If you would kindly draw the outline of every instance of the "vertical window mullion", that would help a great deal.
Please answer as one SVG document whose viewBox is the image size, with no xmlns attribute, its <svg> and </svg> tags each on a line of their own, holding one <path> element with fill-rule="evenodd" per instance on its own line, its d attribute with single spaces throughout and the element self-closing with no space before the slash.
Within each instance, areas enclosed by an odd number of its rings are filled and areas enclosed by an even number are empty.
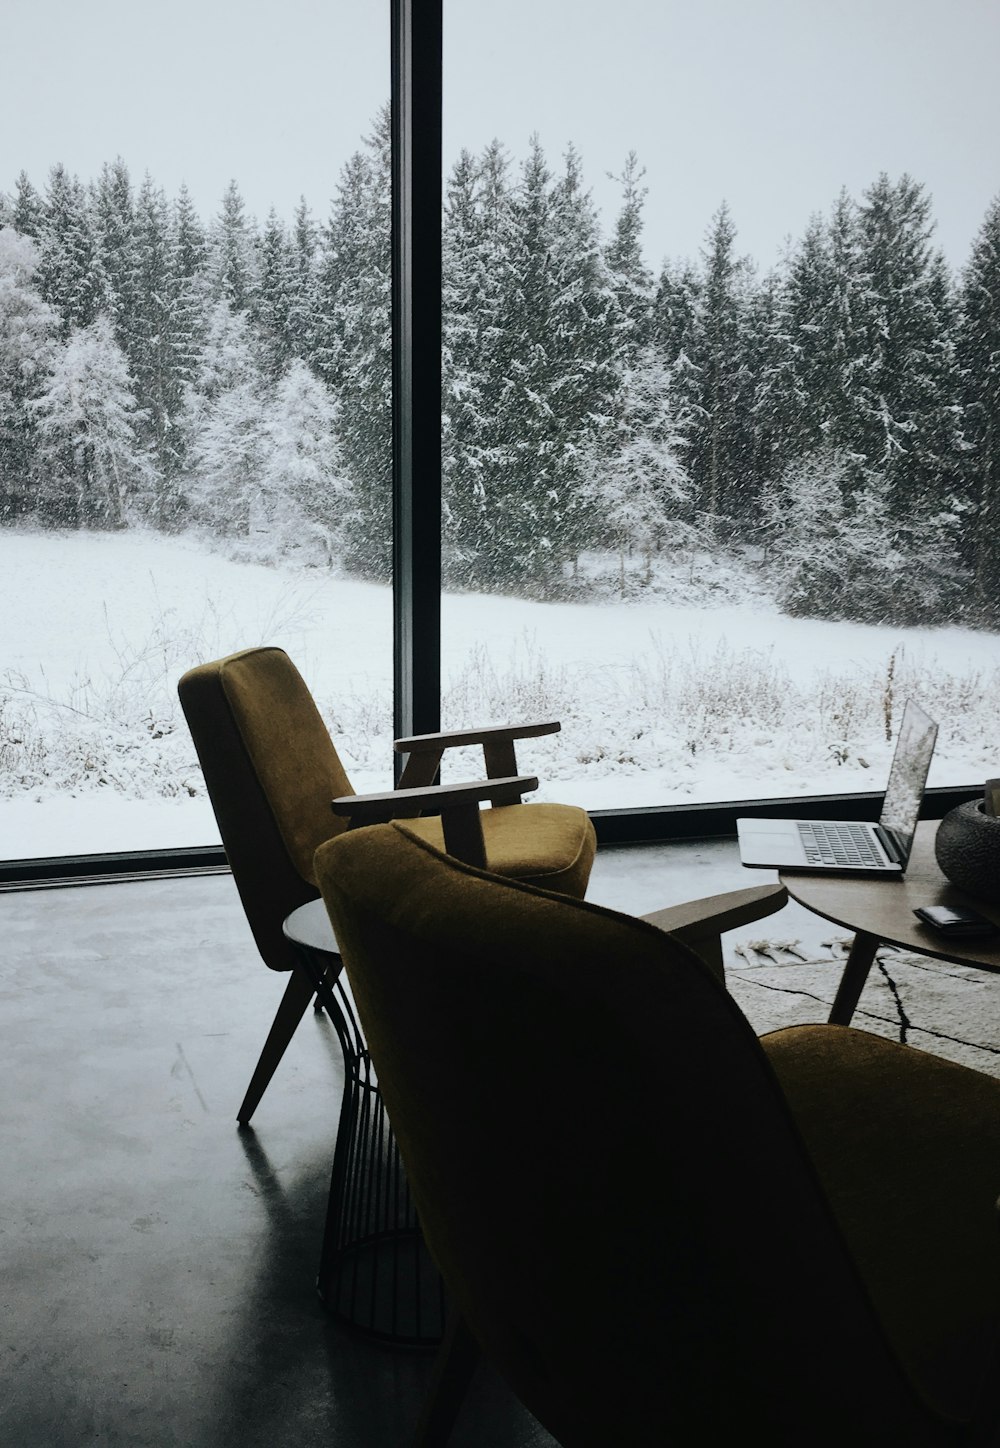
<svg viewBox="0 0 1000 1448">
<path fill-rule="evenodd" d="M 391 0 L 392 46 L 392 351 L 394 630 L 394 736 L 433 731 L 440 726 L 441 506 L 441 162 L 442 0 L 421 0 L 418 11 L 416 0 Z"/>
</svg>

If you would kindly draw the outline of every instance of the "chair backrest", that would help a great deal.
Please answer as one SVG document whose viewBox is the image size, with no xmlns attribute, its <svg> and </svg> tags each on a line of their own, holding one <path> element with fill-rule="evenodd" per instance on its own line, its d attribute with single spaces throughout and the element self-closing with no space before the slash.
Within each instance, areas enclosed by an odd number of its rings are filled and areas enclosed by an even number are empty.
<svg viewBox="0 0 1000 1448">
<path fill-rule="evenodd" d="M 328 731 L 299 672 L 283 650 L 267 647 L 248 650 L 191 669 L 179 682 L 178 691 L 199 758 L 224 845 L 257 945 L 265 962 L 274 969 L 291 970 L 294 960 L 281 932 L 282 921 L 295 908 L 319 895 L 312 868 L 316 846 L 345 829 L 347 822 L 332 815 L 331 799 L 353 792 Z"/>
<path fill-rule="evenodd" d="M 885 1341 L 766 1058 L 747 1021 L 710 971 L 680 943 L 640 921 L 463 866 L 397 822 L 354 831 L 319 848 L 316 865 L 430 1250 L 473 1333 L 525 1403 L 566 1448 L 744 1442 L 821 1445 L 952 1442 L 916 1399 Z"/>
</svg>

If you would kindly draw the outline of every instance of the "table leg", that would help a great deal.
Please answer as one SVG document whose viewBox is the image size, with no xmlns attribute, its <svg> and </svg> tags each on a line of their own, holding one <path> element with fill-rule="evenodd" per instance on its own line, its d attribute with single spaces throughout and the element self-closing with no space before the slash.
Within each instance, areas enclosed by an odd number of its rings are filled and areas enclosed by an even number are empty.
<svg viewBox="0 0 1000 1448">
<path fill-rule="evenodd" d="M 831 1024 L 849 1025 L 852 1018 L 871 966 L 879 943 L 879 937 L 859 930 L 855 935 L 828 1019 Z"/>
</svg>

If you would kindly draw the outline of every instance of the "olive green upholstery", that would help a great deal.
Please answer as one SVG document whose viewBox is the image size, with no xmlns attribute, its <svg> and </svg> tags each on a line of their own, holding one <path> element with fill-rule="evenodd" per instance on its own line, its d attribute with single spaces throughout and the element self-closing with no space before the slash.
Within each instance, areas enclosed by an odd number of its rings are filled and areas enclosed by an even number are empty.
<svg viewBox="0 0 1000 1448">
<path fill-rule="evenodd" d="M 911 1376 L 940 1408 L 964 1416 L 979 1372 L 995 1371 L 1000 1290 L 1000 1080 L 857 1029 L 816 1026 L 773 1032 L 760 1040 L 819 1174 L 820 1181 L 890 1339 Z"/>
<path fill-rule="evenodd" d="M 346 822 L 332 815 L 330 800 L 353 792 L 327 729 L 298 670 L 282 649 L 256 648 L 199 666 L 184 674 L 178 685 L 179 697 L 192 734 L 229 863 L 262 958 L 273 970 L 292 970 L 296 960 L 281 932 L 282 922 L 292 910 L 318 895 L 311 863 L 318 845 L 346 828 Z"/>
<path fill-rule="evenodd" d="M 998 1441 L 968 1425 L 994 1414 L 1000 1298 L 1000 1081 L 836 1025 L 792 1028 L 759 1039 L 713 973 L 674 937 L 637 920 L 465 866 L 429 846 L 406 821 L 353 831 L 320 847 L 315 873 L 332 919 L 430 1250 L 471 1333 L 525 1403 L 565 1448 L 763 1444 L 802 1448 L 888 1448 Z M 422 1444 L 445 1442 L 441 1419 L 429 1411 Z"/>
<path fill-rule="evenodd" d="M 191 669 L 179 682 L 179 694 L 200 761 L 226 853 L 260 954 L 271 969 L 295 972 L 239 1117 L 248 1121 L 313 993 L 295 970 L 298 959 L 282 933 L 283 920 L 299 906 L 319 896 L 312 868 L 316 847 L 347 828 L 347 821 L 333 814 L 331 800 L 354 794 L 328 731 L 298 670 L 283 649 L 264 647 L 244 651 Z M 597 846 L 593 826 L 584 810 L 557 804 L 516 804 L 482 811 L 482 826 L 490 868 L 569 894 L 584 895 Z M 438 845 L 444 844 L 440 818 L 412 820 L 413 830 Z"/>
<path fill-rule="evenodd" d="M 584 897 L 596 851 L 596 835 L 585 811 L 559 804 L 538 803 L 492 808 L 481 812 L 484 840 L 491 872 L 577 898 Z M 407 821 L 413 833 L 439 849 L 444 849 L 441 821 L 434 816 Z"/>
</svg>

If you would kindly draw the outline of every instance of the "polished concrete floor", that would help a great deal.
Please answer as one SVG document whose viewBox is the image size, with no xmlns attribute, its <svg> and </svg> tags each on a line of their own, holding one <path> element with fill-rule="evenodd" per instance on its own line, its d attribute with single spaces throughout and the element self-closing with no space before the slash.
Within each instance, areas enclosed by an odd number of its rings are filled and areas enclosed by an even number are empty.
<svg viewBox="0 0 1000 1448">
<path fill-rule="evenodd" d="M 270 1445 L 384 1448 L 407 1443 L 430 1369 L 430 1358 L 371 1346 L 329 1318 L 313 1291 L 342 1078 L 337 1041 L 325 1020 L 308 1013 L 248 1132 L 237 1130 L 234 1114 L 284 983 L 260 965 L 228 875 L 0 895 L 0 1090 L 0 1445 L 23 1448 Z M 1000 1070 L 996 979 L 891 960 L 867 989 L 858 1023 L 897 1036 L 901 1031 L 986 1069 Z M 840 969 L 830 927 L 794 908 L 727 941 L 732 988 L 758 1030 L 796 1019 L 823 1019 Z M 634 913 L 766 878 L 741 870 L 732 843 L 602 850 L 595 869 L 590 898 Z M 453 1448 L 538 1448 L 552 1441 L 489 1372 L 482 1371 L 462 1412 Z"/>
</svg>

